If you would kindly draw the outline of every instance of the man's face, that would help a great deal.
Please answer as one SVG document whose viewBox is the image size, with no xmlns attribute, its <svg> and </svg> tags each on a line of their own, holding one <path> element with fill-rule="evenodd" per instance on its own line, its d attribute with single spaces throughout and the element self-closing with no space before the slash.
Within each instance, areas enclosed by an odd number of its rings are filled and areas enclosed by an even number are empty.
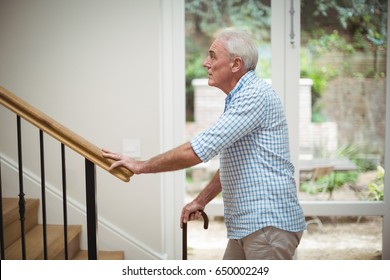
<svg viewBox="0 0 390 280">
<path fill-rule="evenodd" d="M 231 91 L 232 75 L 232 61 L 229 54 L 224 47 L 224 43 L 219 40 L 215 40 L 209 49 L 209 52 L 207 57 L 203 63 L 203 66 L 207 69 L 208 75 L 208 84 L 215 87 L 219 88 L 227 94 Z"/>
</svg>

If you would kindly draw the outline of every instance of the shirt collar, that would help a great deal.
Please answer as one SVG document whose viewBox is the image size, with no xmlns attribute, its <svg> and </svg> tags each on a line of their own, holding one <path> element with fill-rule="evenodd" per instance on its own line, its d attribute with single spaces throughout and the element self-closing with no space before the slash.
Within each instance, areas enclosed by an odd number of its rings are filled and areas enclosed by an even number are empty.
<svg viewBox="0 0 390 280">
<path fill-rule="evenodd" d="M 250 70 L 242 76 L 235 86 L 229 93 L 226 98 L 226 102 L 228 103 L 230 101 L 234 94 L 238 92 L 242 87 L 245 84 L 249 81 L 254 79 L 256 76 L 255 72 L 252 70 Z"/>
</svg>

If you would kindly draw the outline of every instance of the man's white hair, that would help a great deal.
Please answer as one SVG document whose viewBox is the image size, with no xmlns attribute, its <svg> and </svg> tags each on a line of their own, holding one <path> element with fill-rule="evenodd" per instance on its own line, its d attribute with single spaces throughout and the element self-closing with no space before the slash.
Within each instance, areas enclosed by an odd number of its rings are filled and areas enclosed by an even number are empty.
<svg viewBox="0 0 390 280">
<path fill-rule="evenodd" d="M 245 70 L 255 70 L 258 62 L 258 49 L 256 44 L 250 35 L 246 32 L 242 30 L 233 29 L 225 29 L 218 33 L 215 40 L 220 40 L 224 42 L 224 46 L 232 58 L 237 56 L 242 58 L 244 65 Z"/>
</svg>

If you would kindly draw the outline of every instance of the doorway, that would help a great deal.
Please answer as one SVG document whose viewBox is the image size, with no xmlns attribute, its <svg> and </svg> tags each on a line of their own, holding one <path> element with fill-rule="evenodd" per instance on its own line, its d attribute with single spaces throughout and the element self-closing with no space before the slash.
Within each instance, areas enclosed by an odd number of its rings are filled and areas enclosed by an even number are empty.
<svg viewBox="0 0 390 280">
<path fill-rule="evenodd" d="M 363 148 L 365 154 L 358 160 L 363 160 L 364 164 L 371 164 L 372 174 L 376 173 L 378 168 L 385 164 L 385 142 L 384 127 L 389 125 L 383 120 L 382 126 L 374 131 L 367 138 L 367 129 L 361 128 L 362 134 L 348 141 L 335 132 L 346 133 L 344 125 L 355 121 L 347 121 L 345 116 L 337 117 L 345 123 L 329 124 L 321 122 L 320 103 L 317 91 L 326 79 L 334 78 L 324 67 L 315 65 L 320 62 L 313 52 L 315 44 L 338 42 L 340 47 L 347 47 L 346 43 L 340 43 L 343 34 L 342 30 L 328 32 L 317 38 L 308 29 L 313 18 L 301 17 L 301 10 L 314 9 L 313 4 L 299 1 L 242 1 L 242 9 L 247 13 L 257 15 L 261 20 L 254 18 L 253 28 L 248 28 L 237 15 L 239 8 L 229 1 L 217 4 L 212 1 L 187 1 L 185 2 L 186 10 L 186 121 L 186 138 L 188 139 L 209 125 L 223 109 L 223 95 L 210 89 L 202 76 L 204 72 L 201 66 L 214 31 L 220 27 L 232 25 L 249 29 L 256 34 L 263 59 L 259 64 L 258 73 L 262 78 L 269 79 L 284 102 L 289 122 L 292 160 L 297 168 L 296 176 L 300 198 L 309 222 L 313 217 L 320 220 L 329 217 L 333 221 L 339 217 L 355 217 L 361 221 L 362 217 L 383 217 L 385 212 L 384 200 L 370 200 L 368 193 L 366 199 L 350 199 L 344 200 L 336 199 L 341 193 L 340 188 L 326 189 L 320 186 L 316 196 L 311 196 L 307 188 L 307 181 L 314 184 L 319 178 L 313 178 L 313 173 L 318 172 L 320 167 L 328 167 L 329 172 L 321 177 L 325 184 L 329 184 L 329 177 L 333 184 L 338 184 L 341 172 L 352 172 L 343 176 L 343 188 L 353 188 L 351 183 L 360 167 L 353 158 L 344 157 L 353 153 L 351 146 L 357 143 L 357 139 L 375 138 L 380 144 L 376 144 L 376 152 Z M 200 191 L 218 168 L 218 159 L 207 164 L 202 164 L 186 171 L 186 197 L 188 201 Z M 386 52 L 378 48 L 372 61 L 373 68 L 365 74 L 382 77 L 382 94 L 378 93 L 379 98 L 386 94 Z M 217 199 L 206 208 L 213 215 L 222 217 L 223 207 L 221 199 Z M 335 7 L 329 7 L 327 11 L 321 10 L 316 13 L 327 13 L 344 20 L 341 15 L 334 14 Z M 338 59 L 345 69 L 352 71 L 345 59 Z M 388 221 L 383 221 L 383 232 L 389 232 Z M 340 87 L 329 82 L 328 92 Z M 365 115 L 371 117 L 375 112 L 382 116 L 381 112 L 366 111 Z M 341 108 L 348 108 L 349 103 L 340 103 Z M 321 112 L 327 112 L 336 106 L 329 106 Z M 357 80 L 351 79 L 350 83 L 357 86 Z M 337 58 L 336 54 L 328 54 L 331 59 Z M 362 78 L 355 70 L 353 77 Z M 232 18 L 228 17 L 230 11 L 237 17 Z M 367 88 L 369 84 L 363 83 L 360 87 Z M 319 200 L 317 195 L 322 195 L 326 199 Z M 343 160 L 335 160 L 335 156 L 341 156 Z M 378 1 L 387 7 L 387 1 Z M 379 26 L 384 20 L 387 25 L 387 19 L 380 19 Z M 305 107 L 301 106 L 303 102 L 308 102 Z M 323 96 L 332 98 L 330 93 Z M 383 251 L 385 251 L 385 241 L 383 241 Z M 369 180 L 365 186 L 368 191 Z M 381 103 L 386 104 L 385 98 Z M 359 134 L 355 128 L 354 133 Z M 325 71 L 321 77 L 321 71 Z M 334 66 L 334 62 L 329 63 Z"/>
</svg>

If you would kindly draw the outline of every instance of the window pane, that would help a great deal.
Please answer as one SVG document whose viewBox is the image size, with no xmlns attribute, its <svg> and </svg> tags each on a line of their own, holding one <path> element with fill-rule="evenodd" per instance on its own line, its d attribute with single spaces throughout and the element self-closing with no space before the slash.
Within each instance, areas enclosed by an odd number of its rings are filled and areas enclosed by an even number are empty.
<svg viewBox="0 0 390 280">
<path fill-rule="evenodd" d="M 354 1 L 305 1 L 301 0 L 301 36 L 302 40 L 301 59 L 300 121 L 300 200 L 383 200 L 383 175 L 385 142 L 386 66 L 387 33 L 386 29 L 387 19 L 387 1 Z"/>
</svg>

